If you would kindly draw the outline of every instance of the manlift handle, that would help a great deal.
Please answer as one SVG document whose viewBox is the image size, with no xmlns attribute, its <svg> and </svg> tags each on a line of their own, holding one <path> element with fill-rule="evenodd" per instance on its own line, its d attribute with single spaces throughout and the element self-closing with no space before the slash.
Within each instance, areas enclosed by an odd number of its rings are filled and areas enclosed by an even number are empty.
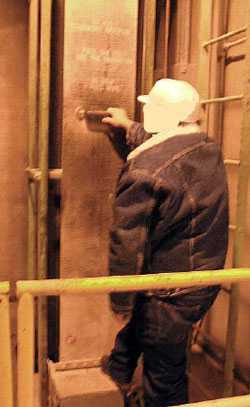
<svg viewBox="0 0 250 407">
<path fill-rule="evenodd" d="M 110 125 L 108 124 L 102 123 L 102 119 L 106 117 L 111 117 L 110 113 L 106 111 L 97 110 L 95 111 L 85 111 L 84 114 L 83 119 L 85 120 L 87 128 L 90 131 L 97 132 L 101 132 L 105 133 L 110 132 Z"/>
</svg>

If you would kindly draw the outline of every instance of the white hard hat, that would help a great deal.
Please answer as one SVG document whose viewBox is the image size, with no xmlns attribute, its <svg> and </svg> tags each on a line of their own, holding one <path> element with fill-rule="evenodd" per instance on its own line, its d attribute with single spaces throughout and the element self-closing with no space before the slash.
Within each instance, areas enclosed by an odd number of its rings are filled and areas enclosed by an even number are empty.
<svg viewBox="0 0 250 407">
<path fill-rule="evenodd" d="M 151 90 L 148 95 L 142 95 L 137 97 L 138 101 L 148 104 L 148 103 L 159 106 L 166 107 L 166 109 L 171 106 L 171 110 L 174 106 L 179 111 L 180 121 L 191 122 L 197 122 L 200 118 L 200 100 L 199 95 L 195 88 L 192 85 L 185 81 L 169 79 L 161 79 L 156 82 Z"/>
</svg>

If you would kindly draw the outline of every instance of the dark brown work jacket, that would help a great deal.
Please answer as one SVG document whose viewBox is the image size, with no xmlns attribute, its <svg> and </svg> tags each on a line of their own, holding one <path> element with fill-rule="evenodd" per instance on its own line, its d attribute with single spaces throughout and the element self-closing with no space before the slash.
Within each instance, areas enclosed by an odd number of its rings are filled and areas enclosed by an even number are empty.
<svg viewBox="0 0 250 407">
<path fill-rule="evenodd" d="M 210 270 L 223 268 L 227 251 L 228 237 L 228 190 L 225 169 L 221 153 L 215 142 L 202 132 L 173 136 L 141 152 L 125 163 L 118 180 L 114 208 L 114 218 L 110 236 L 110 249 L 109 264 L 110 276 L 192 271 L 190 270 Z M 219 285 L 208 287 L 194 287 L 158 290 L 152 294 L 172 304 L 179 309 L 183 317 L 193 323 L 202 317 L 214 300 L 219 290 Z M 126 313 L 134 307 L 135 293 L 112 293 L 111 304 L 114 311 L 118 313 Z M 134 123 L 127 136 L 127 143 L 132 150 L 150 137 L 138 123 Z M 152 295 L 150 291 L 144 295 Z"/>
</svg>

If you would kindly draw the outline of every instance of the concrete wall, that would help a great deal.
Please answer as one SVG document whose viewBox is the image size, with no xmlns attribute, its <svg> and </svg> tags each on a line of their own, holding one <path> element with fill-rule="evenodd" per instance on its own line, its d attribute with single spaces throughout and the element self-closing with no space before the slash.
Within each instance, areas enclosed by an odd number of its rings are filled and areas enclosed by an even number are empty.
<svg viewBox="0 0 250 407">
<path fill-rule="evenodd" d="M 27 144 L 27 0 L 1 0 L 0 7 L 0 120 L 0 234 L 0 279 L 14 281 L 25 277 L 26 259 L 26 245 L 27 223 L 26 207 L 27 197 L 26 177 L 24 171 L 26 164 Z"/>
<path fill-rule="evenodd" d="M 200 1 L 191 0 L 190 30 L 186 27 L 186 38 L 184 32 L 185 28 L 184 19 L 186 15 L 185 11 L 188 1 L 178 0 L 173 10 L 169 62 L 169 76 L 174 78 L 187 80 L 197 86 L 199 44 L 197 40 L 198 36 L 200 7 Z M 209 128 L 210 136 L 216 139 L 222 146 L 224 157 L 228 159 L 239 159 L 240 149 L 240 136 L 242 113 L 242 105 L 240 101 L 224 104 L 224 111 L 222 125 L 222 134 L 220 135 L 216 126 L 216 106 L 211 107 Z M 240 309 L 237 339 L 236 357 L 239 364 L 244 367 L 250 367 L 249 355 L 249 343 L 248 339 L 250 334 L 249 308 L 250 304 L 249 297 L 250 284 L 240 284 Z M 206 320 L 206 331 L 216 343 L 223 347 L 225 346 L 229 295 L 222 290 Z M 244 81 L 244 72 L 245 64 L 244 60 L 226 65 L 224 95 L 237 95 L 243 93 Z M 246 16 L 247 2 L 239 0 L 229 0 L 228 25 L 224 32 L 238 29 L 246 24 Z M 236 219 L 237 186 L 238 176 L 238 166 L 227 166 L 227 170 L 230 194 L 230 223 L 235 225 Z M 212 37 L 222 34 L 219 30 L 221 22 L 221 8 L 223 3 L 219 0 L 215 0 L 213 12 L 213 28 Z M 212 96 L 216 96 L 215 90 L 218 85 L 216 45 L 212 57 L 210 88 Z M 233 249 L 235 240 L 233 231 L 230 231 L 230 239 L 226 267 L 232 267 Z M 245 261 L 244 265 L 249 267 L 250 253 L 248 249 L 250 242 L 249 208 L 246 217 L 248 224 Z M 228 52 L 228 56 L 237 55 L 246 52 L 246 47 L 244 43 L 233 48 Z M 185 48 L 187 44 L 185 40 L 189 36 L 188 57 L 185 61 Z M 228 41 L 240 38 L 245 34 L 241 34 Z"/>
</svg>

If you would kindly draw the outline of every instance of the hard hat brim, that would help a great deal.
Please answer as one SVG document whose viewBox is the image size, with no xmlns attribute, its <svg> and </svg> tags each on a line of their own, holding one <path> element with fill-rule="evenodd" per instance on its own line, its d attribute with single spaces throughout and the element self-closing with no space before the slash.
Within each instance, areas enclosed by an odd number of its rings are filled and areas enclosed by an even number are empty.
<svg viewBox="0 0 250 407">
<path fill-rule="evenodd" d="M 137 97 L 137 100 L 142 103 L 147 104 L 145 103 L 149 103 L 150 99 L 148 95 L 141 95 Z"/>
</svg>

